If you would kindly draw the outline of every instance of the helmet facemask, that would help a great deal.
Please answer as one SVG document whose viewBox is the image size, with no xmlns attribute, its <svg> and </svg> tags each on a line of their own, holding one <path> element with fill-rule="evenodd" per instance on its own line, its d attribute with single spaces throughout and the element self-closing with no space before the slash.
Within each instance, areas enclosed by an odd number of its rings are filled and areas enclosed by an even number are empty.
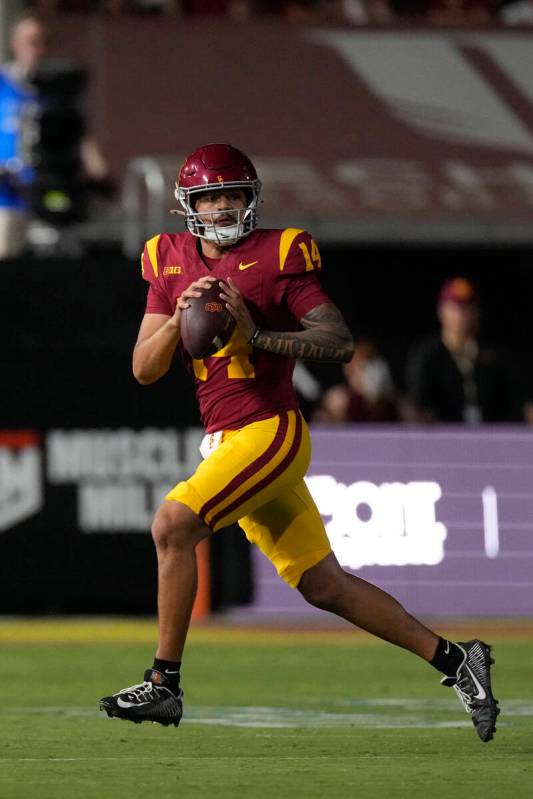
<svg viewBox="0 0 533 799">
<path fill-rule="evenodd" d="M 208 184 L 190 188 L 184 188 L 176 184 L 175 196 L 185 210 L 185 222 L 188 230 L 193 235 L 215 243 L 222 247 L 232 245 L 240 239 L 250 234 L 257 227 L 257 208 L 261 186 L 261 182 L 257 179 L 250 181 L 231 181 Z M 206 192 L 240 190 L 244 192 L 248 202 L 247 207 L 240 209 L 225 209 L 218 211 L 198 213 L 195 209 L 196 200 Z M 217 219 L 222 216 L 230 216 L 235 220 L 234 224 L 216 225 Z M 205 223 L 210 216 L 212 223 Z"/>
</svg>

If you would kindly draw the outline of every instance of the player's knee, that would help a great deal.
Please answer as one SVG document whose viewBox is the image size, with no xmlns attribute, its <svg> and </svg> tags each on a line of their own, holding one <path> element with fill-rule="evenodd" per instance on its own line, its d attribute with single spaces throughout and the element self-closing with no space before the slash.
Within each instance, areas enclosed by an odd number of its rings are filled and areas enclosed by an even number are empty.
<svg viewBox="0 0 533 799">
<path fill-rule="evenodd" d="M 297 587 L 300 592 L 307 602 L 321 609 L 333 612 L 337 610 L 342 591 L 344 573 L 335 559 L 330 557 L 321 562 L 304 573 Z"/>
<path fill-rule="evenodd" d="M 157 511 L 152 524 L 152 537 L 158 550 L 164 550 L 168 548 L 183 549 L 194 547 L 207 532 L 200 520 L 190 509 L 178 502 L 165 502 Z"/>
<path fill-rule="evenodd" d="M 311 581 L 298 586 L 300 591 L 307 602 L 316 607 L 325 610 L 333 612 L 336 610 L 338 602 L 338 591 L 333 587 L 322 581 Z"/>
</svg>

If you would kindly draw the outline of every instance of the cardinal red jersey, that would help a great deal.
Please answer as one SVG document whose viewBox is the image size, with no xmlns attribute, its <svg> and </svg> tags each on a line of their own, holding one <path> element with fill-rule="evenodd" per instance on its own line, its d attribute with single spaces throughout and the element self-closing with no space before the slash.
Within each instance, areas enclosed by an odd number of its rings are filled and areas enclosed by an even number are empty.
<svg viewBox="0 0 533 799">
<path fill-rule="evenodd" d="M 146 313 L 173 315 L 178 297 L 194 281 L 208 274 L 224 280 L 231 277 L 243 296 L 254 321 L 262 329 L 276 331 L 292 331 L 300 329 L 298 321 L 315 306 L 331 301 L 320 285 L 317 276 L 321 263 L 318 247 L 307 232 L 293 228 L 257 230 L 229 249 L 222 259 L 209 259 L 209 268 L 199 253 L 197 239 L 187 232 L 179 234 L 160 234 L 147 242 L 142 255 L 143 278 L 149 282 Z M 187 365 L 195 375 L 196 389 L 202 420 L 207 432 L 228 429 L 238 429 L 246 424 L 297 408 L 297 400 L 292 382 L 294 360 L 251 347 L 236 329 L 229 343 L 213 356 L 200 360 L 192 360 L 180 343 L 180 351 Z"/>
</svg>

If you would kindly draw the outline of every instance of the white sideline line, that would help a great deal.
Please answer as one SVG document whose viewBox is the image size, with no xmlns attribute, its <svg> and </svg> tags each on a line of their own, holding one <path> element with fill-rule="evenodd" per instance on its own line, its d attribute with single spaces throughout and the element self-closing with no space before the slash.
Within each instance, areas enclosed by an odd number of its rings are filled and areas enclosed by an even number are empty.
<svg viewBox="0 0 533 799">
<path fill-rule="evenodd" d="M 471 722 L 463 718 L 456 720 L 440 720 L 424 718 L 416 714 L 391 714 L 364 712 L 359 713 L 345 712 L 340 713 L 273 707 L 191 707 L 186 709 L 182 724 L 188 724 L 256 729 L 268 728 L 273 729 L 314 729 L 363 728 L 367 729 L 438 728 L 470 727 Z M 5 708 L 0 713 L 0 717 L 12 715 L 49 715 L 61 718 L 107 718 L 102 712 L 92 708 Z M 461 715 L 460 709 L 455 702 L 449 710 Z"/>
<path fill-rule="evenodd" d="M 471 721 L 465 718 L 455 699 L 442 699 L 378 698 L 346 700 L 332 703 L 340 711 L 323 711 L 307 708 L 231 706 L 198 706 L 186 707 L 183 723 L 256 729 L 262 728 L 279 729 L 339 729 L 343 728 L 374 729 L 437 729 L 471 727 Z M 66 719 L 75 717 L 106 718 L 104 714 L 95 708 L 83 707 L 57 707 L 7 707 L 0 710 L 0 717 L 12 715 L 50 715 Z M 533 700 L 514 699 L 505 701 L 502 708 L 503 717 L 533 717 Z"/>
</svg>

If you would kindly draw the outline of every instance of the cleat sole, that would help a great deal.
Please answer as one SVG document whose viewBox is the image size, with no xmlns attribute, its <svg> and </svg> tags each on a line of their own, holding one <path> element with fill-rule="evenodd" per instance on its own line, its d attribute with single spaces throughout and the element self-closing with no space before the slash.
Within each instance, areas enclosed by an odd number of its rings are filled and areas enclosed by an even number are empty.
<svg viewBox="0 0 533 799">
<path fill-rule="evenodd" d="M 163 721 L 146 719 L 130 718 L 125 717 L 112 709 L 101 705 L 100 709 L 105 711 L 108 718 L 114 719 L 115 718 L 124 721 L 128 721 L 137 724 L 141 724 L 146 721 L 155 725 L 166 727 L 173 726 L 177 728 L 179 726 L 181 719 L 177 721 Z"/>
</svg>

